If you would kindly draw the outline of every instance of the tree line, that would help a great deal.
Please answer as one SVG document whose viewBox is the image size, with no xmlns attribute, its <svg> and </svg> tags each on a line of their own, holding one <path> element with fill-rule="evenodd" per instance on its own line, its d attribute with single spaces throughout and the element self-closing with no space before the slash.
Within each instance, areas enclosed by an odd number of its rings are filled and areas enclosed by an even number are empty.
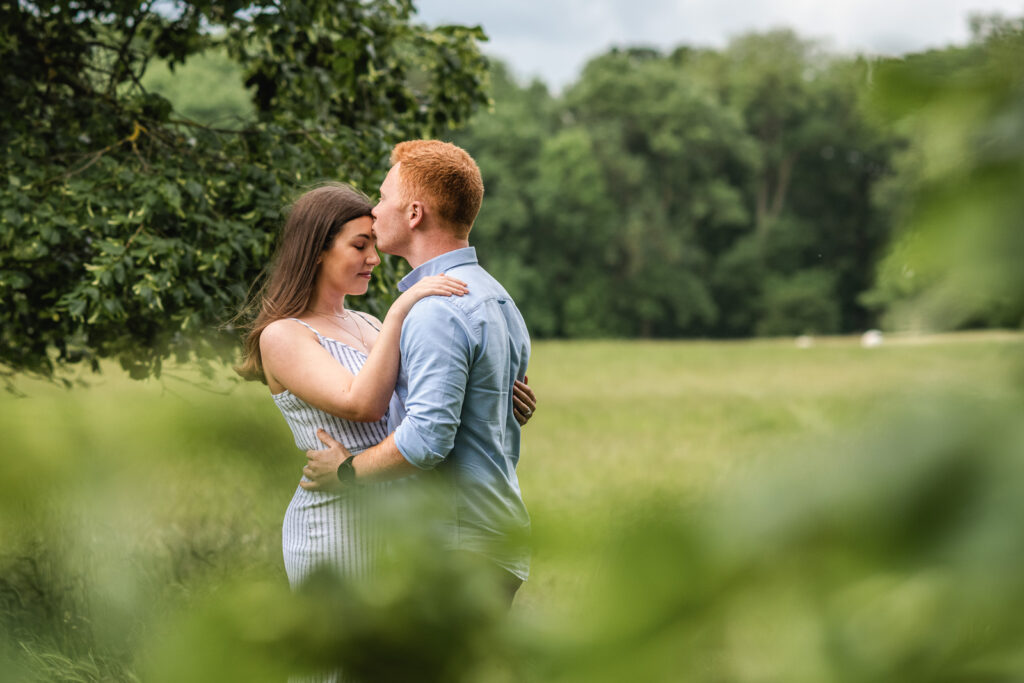
<svg viewBox="0 0 1024 683">
<path fill-rule="evenodd" d="M 540 83 L 519 84 L 500 63 L 492 67 L 492 106 L 453 136 L 480 161 L 488 191 L 473 237 L 488 266 L 510 287 L 536 335 L 556 337 L 732 337 L 851 333 L 873 328 L 928 331 L 973 327 L 1020 327 L 1024 322 L 1023 281 L 1012 275 L 1022 254 L 1017 199 L 1022 178 L 1024 20 L 981 15 L 971 19 L 971 43 L 891 60 L 836 56 L 787 29 L 737 37 L 722 49 L 615 49 L 589 62 L 576 82 L 555 96 Z"/>
<path fill-rule="evenodd" d="M 874 200 L 873 192 L 891 173 L 901 138 L 868 115 L 863 99 L 872 64 L 864 60 L 831 57 L 788 30 L 738 37 L 721 51 L 681 47 L 667 54 L 647 49 L 614 50 L 589 62 L 578 80 L 557 98 L 536 83 L 521 87 L 500 67 L 492 71 L 494 106 L 454 136 L 481 161 L 488 190 L 474 236 L 489 265 L 510 285 L 534 331 L 541 336 L 729 337 L 850 332 L 875 325 L 875 313 L 860 300 L 873 281 L 874 267 L 892 230 L 889 211 Z"/>
</svg>

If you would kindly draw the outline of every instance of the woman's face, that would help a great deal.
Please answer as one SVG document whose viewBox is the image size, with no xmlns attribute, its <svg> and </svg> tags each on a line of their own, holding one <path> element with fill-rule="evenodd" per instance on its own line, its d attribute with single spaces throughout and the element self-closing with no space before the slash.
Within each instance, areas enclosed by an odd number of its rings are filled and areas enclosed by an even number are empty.
<svg viewBox="0 0 1024 683">
<path fill-rule="evenodd" d="M 364 216 L 345 223 L 328 249 L 324 250 L 316 279 L 339 294 L 348 295 L 361 295 L 366 293 L 374 267 L 379 265 L 381 261 L 375 247 L 376 241 L 372 229 L 373 221 L 371 217 Z"/>
</svg>

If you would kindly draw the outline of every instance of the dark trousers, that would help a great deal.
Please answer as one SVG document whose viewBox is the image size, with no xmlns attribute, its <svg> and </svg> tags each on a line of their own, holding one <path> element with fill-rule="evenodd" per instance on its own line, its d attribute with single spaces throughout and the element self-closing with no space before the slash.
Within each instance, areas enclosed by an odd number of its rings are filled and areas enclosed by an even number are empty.
<svg viewBox="0 0 1024 683">
<path fill-rule="evenodd" d="M 462 555 L 478 566 L 487 567 L 505 602 L 507 608 L 511 608 L 512 603 L 516 594 L 523 582 L 520 578 L 474 552 L 465 550 L 453 550 L 457 554 Z"/>
<path fill-rule="evenodd" d="M 507 598 L 507 605 L 510 609 L 515 596 L 523 582 L 522 579 L 507 571 L 499 568 L 499 570 L 502 574 L 501 581 L 502 594 Z"/>
</svg>

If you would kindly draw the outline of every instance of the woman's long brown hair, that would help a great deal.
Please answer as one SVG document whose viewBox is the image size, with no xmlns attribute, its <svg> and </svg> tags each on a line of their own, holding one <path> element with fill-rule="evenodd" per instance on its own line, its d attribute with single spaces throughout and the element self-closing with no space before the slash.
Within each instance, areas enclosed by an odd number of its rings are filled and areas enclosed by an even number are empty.
<svg viewBox="0 0 1024 683">
<path fill-rule="evenodd" d="M 245 379 L 266 382 L 260 350 L 260 334 L 274 320 L 301 315 L 306 309 L 313 290 L 318 270 L 318 260 L 324 250 L 329 249 L 344 224 L 357 218 L 370 215 L 372 205 L 364 195 L 348 185 L 330 183 L 312 190 L 302 195 L 292 206 L 280 237 L 276 252 L 258 293 L 250 300 L 237 318 L 252 320 L 242 326 L 246 333 L 241 364 L 233 368 Z"/>
</svg>

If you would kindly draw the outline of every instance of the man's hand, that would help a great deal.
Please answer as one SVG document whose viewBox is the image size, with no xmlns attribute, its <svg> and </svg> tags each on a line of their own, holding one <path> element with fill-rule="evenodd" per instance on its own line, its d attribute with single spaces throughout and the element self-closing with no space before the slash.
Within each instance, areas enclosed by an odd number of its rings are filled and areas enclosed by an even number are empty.
<svg viewBox="0 0 1024 683">
<path fill-rule="evenodd" d="M 522 426 L 526 424 L 532 416 L 536 408 L 536 398 L 531 388 L 524 382 L 516 380 L 514 384 L 513 393 L 513 406 L 514 416 L 517 421 Z M 528 381 L 528 377 L 524 377 L 524 380 Z"/>
<path fill-rule="evenodd" d="M 310 450 L 306 451 L 307 463 L 302 472 L 310 481 L 300 481 L 299 485 L 306 490 L 312 490 L 327 491 L 342 488 L 337 476 L 338 466 L 345 460 L 353 456 L 348 450 L 322 429 L 317 429 L 317 438 L 328 447 L 323 450 Z"/>
</svg>

